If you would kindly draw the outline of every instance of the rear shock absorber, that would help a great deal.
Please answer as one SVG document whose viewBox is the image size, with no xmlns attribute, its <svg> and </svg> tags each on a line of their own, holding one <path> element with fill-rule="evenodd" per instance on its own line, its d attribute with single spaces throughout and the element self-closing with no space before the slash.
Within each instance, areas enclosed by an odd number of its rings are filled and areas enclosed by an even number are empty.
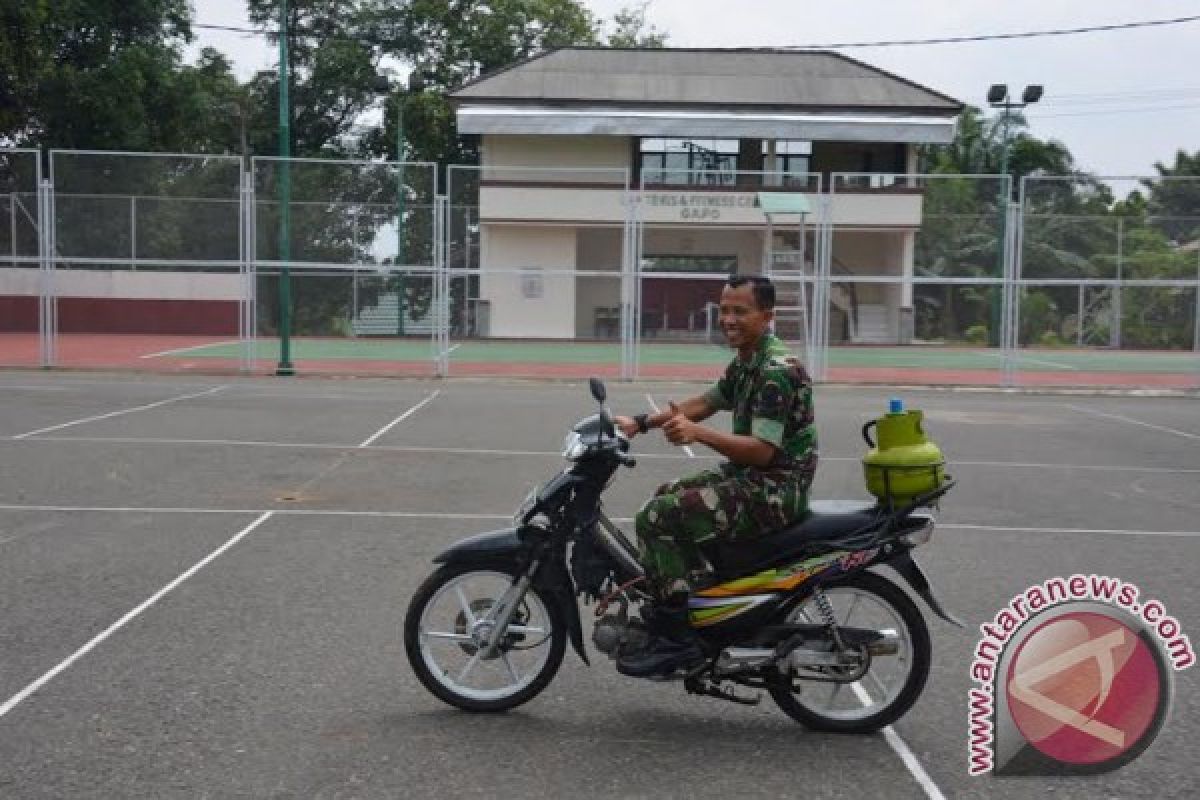
<svg viewBox="0 0 1200 800">
<path fill-rule="evenodd" d="M 817 587 L 814 591 L 814 598 L 823 621 L 827 627 L 834 642 L 839 650 L 844 650 L 845 647 L 837 627 L 837 623 L 832 606 L 827 596 L 821 587 Z"/>
</svg>

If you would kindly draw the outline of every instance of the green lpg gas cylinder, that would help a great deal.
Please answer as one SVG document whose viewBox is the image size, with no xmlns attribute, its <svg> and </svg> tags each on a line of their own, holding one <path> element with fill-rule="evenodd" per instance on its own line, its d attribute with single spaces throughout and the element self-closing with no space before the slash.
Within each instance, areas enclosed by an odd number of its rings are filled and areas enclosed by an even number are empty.
<svg viewBox="0 0 1200 800">
<path fill-rule="evenodd" d="M 945 479 L 945 460 L 940 448 L 926 436 L 922 426 L 923 413 L 919 410 L 905 410 L 900 399 L 891 399 L 888 414 L 863 426 L 864 439 L 871 448 L 863 459 L 864 473 L 868 491 L 882 502 L 902 505 L 939 487 Z M 871 440 L 870 428 L 875 428 L 878 443 Z"/>
</svg>

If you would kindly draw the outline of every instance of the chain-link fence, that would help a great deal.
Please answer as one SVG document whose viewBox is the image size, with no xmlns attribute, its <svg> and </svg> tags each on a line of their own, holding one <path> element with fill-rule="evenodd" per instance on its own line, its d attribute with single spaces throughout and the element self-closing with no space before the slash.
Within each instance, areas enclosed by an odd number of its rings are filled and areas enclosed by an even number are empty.
<svg viewBox="0 0 1200 800">
<path fill-rule="evenodd" d="M 243 362 L 247 282 L 243 230 L 241 158 L 222 156 L 66 151 L 49 152 L 50 260 L 53 270 L 55 363 L 64 366 L 91 367 L 124 366 L 134 357 L 152 368 L 193 368 L 208 345 L 219 342 L 223 349 L 213 362 L 201 361 L 200 365 L 234 370 Z"/>
<path fill-rule="evenodd" d="M 1194 386 L 1200 383 L 1200 334 L 1197 330 L 1200 296 L 1200 178 L 1112 178 L 1090 177 L 1025 178 L 1022 185 L 1019 291 L 1020 303 L 1015 322 L 1017 382 L 1034 384 L 1046 382 L 1046 373 L 1071 372 L 1071 383 L 1165 387 Z"/>
<path fill-rule="evenodd" d="M 41 258 L 43 249 L 41 240 L 42 198 L 38 190 L 41 179 L 39 152 L 31 150 L 0 150 L 0 343 L 0 366 L 34 366 L 44 361 L 46 344 L 45 327 L 51 317 L 46 301 L 48 272 Z"/>
<path fill-rule="evenodd" d="M 253 162 L 256 353 L 261 369 L 285 367 L 307 372 L 345 372 L 375 374 L 433 375 L 437 370 L 438 312 L 441 290 L 437 279 L 435 213 L 438 178 L 433 164 L 307 159 L 254 158 Z M 286 321 L 280 307 L 285 290 L 290 300 Z"/>
<path fill-rule="evenodd" d="M 1025 178 L 1016 197 L 1004 176 L 747 172 L 728 160 L 719 169 L 644 167 L 631 186 L 630 169 L 508 166 L 449 166 L 443 195 L 433 164 L 229 157 L 52 151 L 44 181 L 38 152 L 8 150 L 0 159 L 0 364 L 135 367 L 149 369 L 294 371 L 380 374 L 713 379 L 730 357 L 718 320 L 720 291 L 729 274 L 769 274 L 777 286 L 776 330 L 819 380 L 1010 385 L 1197 387 L 1200 383 L 1200 178 Z"/>
</svg>

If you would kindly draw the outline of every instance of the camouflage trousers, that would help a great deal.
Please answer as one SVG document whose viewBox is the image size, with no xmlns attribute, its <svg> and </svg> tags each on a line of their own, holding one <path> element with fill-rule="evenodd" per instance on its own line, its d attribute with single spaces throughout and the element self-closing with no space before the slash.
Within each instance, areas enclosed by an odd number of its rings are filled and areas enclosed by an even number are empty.
<svg viewBox="0 0 1200 800">
<path fill-rule="evenodd" d="M 705 562 L 698 545 L 716 540 L 724 543 L 757 538 L 789 524 L 807 511 L 808 496 L 815 470 L 815 455 L 798 469 L 774 470 L 735 466 L 728 463 L 661 486 L 636 516 L 635 522 L 642 563 L 646 567 L 651 590 L 660 596 L 690 590 L 688 575 L 705 570 Z"/>
</svg>

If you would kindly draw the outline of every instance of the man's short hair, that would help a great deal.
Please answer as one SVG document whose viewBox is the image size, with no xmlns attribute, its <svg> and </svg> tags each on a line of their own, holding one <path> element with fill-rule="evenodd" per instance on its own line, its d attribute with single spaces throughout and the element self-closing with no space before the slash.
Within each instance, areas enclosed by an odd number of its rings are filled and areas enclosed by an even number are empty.
<svg viewBox="0 0 1200 800">
<path fill-rule="evenodd" d="M 776 302 L 776 288 L 769 278 L 759 275 L 731 275 L 726 284 L 734 289 L 748 284 L 752 286 L 753 293 L 757 307 L 761 310 L 773 310 Z"/>
</svg>

